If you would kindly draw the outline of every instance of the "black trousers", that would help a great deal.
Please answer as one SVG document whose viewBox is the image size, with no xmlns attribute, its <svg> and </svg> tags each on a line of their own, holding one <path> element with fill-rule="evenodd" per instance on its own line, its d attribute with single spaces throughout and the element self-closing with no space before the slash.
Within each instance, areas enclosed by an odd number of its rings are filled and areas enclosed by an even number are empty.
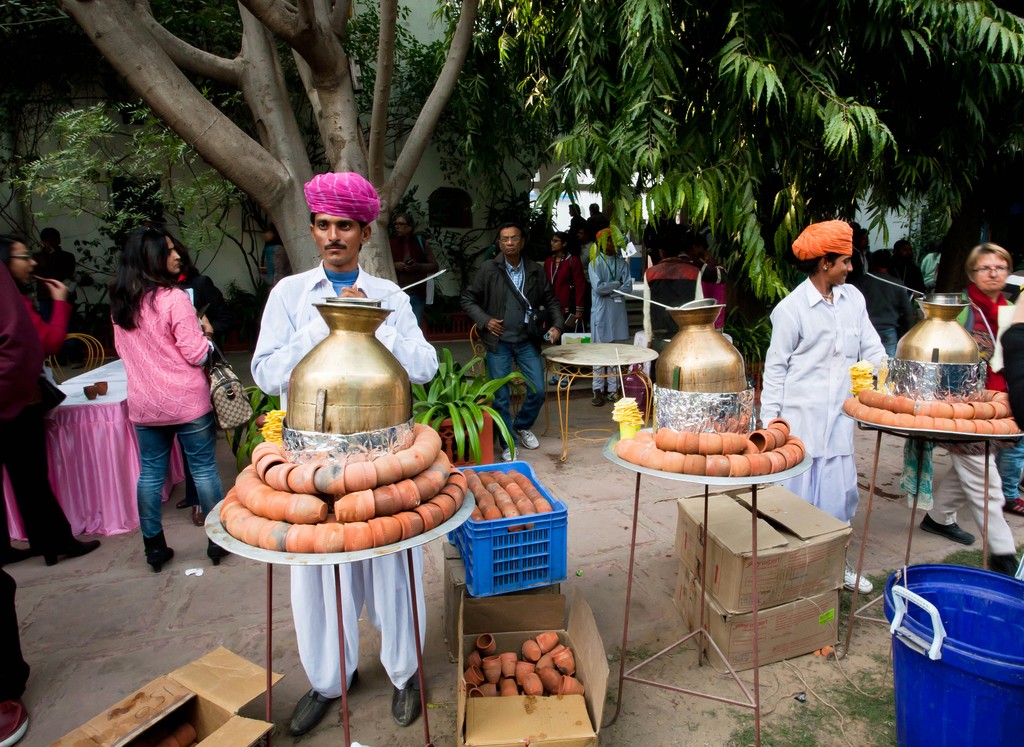
<svg viewBox="0 0 1024 747">
<path fill-rule="evenodd" d="M 20 698 L 24 692 L 29 673 L 29 667 L 22 657 L 15 603 L 16 582 L 0 567 L 0 702 Z"/>
<path fill-rule="evenodd" d="M 33 551 L 38 554 L 55 554 L 71 542 L 73 535 L 68 521 L 50 486 L 44 424 L 44 411 L 41 405 L 29 405 L 12 420 L 0 423 L 0 461 L 7 470 L 28 540 Z M 0 488 L 0 548 L 10 547 L 6 509 Z"/>
</svg>

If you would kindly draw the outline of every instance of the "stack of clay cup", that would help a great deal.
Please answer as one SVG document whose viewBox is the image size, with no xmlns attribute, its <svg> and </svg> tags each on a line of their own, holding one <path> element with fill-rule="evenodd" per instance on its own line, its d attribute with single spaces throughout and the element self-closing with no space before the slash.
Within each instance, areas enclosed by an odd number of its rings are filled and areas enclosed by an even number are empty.
<svg viewBox="0 0 1024 747">
<path fill-rule="evenodd" d="M 497 646 L 492 634 L 483 634 L 477 637 L 474 650 L 467 656 L 463 675 L 469 698 L 502 696 L 583 695 L 585 691 L 583 684 L 575 677 L 575 659 L 571 649 L 561 644 L 557 632 L 544 632 L 524 642 L 520 651 L 497 652 Z"/>
<path fill-rule="evenodd" d="M 467 469 L 464 473 L 467 479 L 469 489 L 476 499 L 476 507 L 470 517 L 470 521 L 479 522 L 531 514 L 552 512 L 553 508 L 549 501 L 543 497 L 530 478 L 515 470 L 511 470 L 506 473 L 499 471 L 482 471 Z"/>
<path fill-rule="evenodd" d="M 780 418 L 769 422 L 766 428 L 746 434 L 709 432 L 699 433 L 661 428 L 653 435 L 646 431 L 641 431 L 632 439 L 620 440 L 616 446 L 616 455 L 625 461 L 655 470 L 679 474 L 743 478 L 777 473 L 795 467 L 804 459 L 805 449 L 801 440 L 790 434 L 789 424 Z"/>
<path fill-rule="evenodd" d="M 1004 392 L 985 390 L 975 399 L 969 401 L 919 400 L 908 397 L 887 394 L 867 388 L 844 402 L 844 412 L 858 420 L 883 426 L 908 429 L 991 435 L 1013 435 L 1021 432 L 1010 412 L 1008 395 Z"/>
<path fill-rule="evenodd" d="M 453 467 L 441 449 L 441 439 L 433 429 L 417 423 L 412 447 L 370 460 L 335 463 L 292 463 L 279 445 L 263 442 L 253 450 L 253 463 L 240 473 L 221 506 L 220 519 L 228 533 L 244 543 L 270 550 L 293 553 L 332 553 L 360 551 L 392 544 L 429 531 L 449 520 L 463 504 L 467 487 L 466 477 Z"/>
</svg>

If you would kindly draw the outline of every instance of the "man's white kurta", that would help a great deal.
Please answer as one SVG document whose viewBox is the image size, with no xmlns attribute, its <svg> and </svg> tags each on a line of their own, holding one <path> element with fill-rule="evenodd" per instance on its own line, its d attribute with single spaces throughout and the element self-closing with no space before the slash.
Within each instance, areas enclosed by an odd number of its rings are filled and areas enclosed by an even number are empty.
<svg viewBox="0 0 1024 747">
<path fill-rule="evenodd" d="M 855 466 L 853 462 L 853 421 L 842 414 L 843 401 L 850 396 L 850 367 L 862 359 L 877 365 L 886 355 L 879 336 L 870 322 L 862 293 L 851 285 L 834 286 L 832 303 L 827 303 L 808 278 L 778 304 L 771 314 L 772 336 L 765 363 L 760 411 L 762 423 L 781 416 L 790 423 L 791 433 L 804 441 L 808 456 L 814 459 L 810 472 L 786 482 L 787 488 L 840 520 L 849 522 L 855 513 L 858 495 Z"/>
<path fill-rule="evenodd" d="M 358 615 L 365 602 L 370 622 L 382 632 L 381 660 L 393 684 L 401 689 L 416 670 L 412 611 L 404 553 L 396 553 L 378 559 L 341 565 L 347 682 L 358 665 L 359 640 Z M 337 296 L 321 265 L 312 270 L 281 279 L 268 298 L 252 363 L 253 379 L 264 392 L 281 395 L 282 407 L 286 409 L 288 380 L 296 364 L 328 334 L 328 327 L 313 304 Z M 292 567 L 292 607 L 301 661 L 313 688 L 325 697 L 339 697 L 341 689 L 333 567 Z M 382 307 L 394 310 L 376 331 L 376 337 L 406 368 L 412 383 L 427 383 L 437 371 L 436 350 L 425 340 L 413 314 L 407 295 L 392 282 L 372 276 L 360 270 L 355 286 L 368 297 L 382 299 Z M 425 632 L 421 550 L 413 552 L 421 639 Z"/>
</svg>

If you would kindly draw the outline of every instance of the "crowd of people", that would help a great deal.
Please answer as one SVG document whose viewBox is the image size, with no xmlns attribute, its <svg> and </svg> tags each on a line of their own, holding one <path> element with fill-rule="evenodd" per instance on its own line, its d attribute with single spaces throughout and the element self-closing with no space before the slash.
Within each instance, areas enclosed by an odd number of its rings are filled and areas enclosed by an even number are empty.
<svg viewBox="0 0 1024 747">
<path fill-rule="evenodd" d="M 911 297 L 934 287 L 937 261 L 918 269 L 909 241 L 897 242 L 892 251 L 868 252 L 867 231 L 835 219 L 810 225 L 794 241 L 787 258 L 805 278 L 771 312 L 772 335 L 765 362 L 759 417 L 763 423 L 781 416 L 803 440 L 812 467 L 786 483 L 789 490 L 848 525 L 857 511 L 859 496 L 852 421 L 841 413 L 850 389 L 850 366 L 864 359 L 876 366 L 895 353 L 897 341 L 916 320 Z M 198 271 L 185 245 L 161 228 L 145 225 L 125 240 L 109 290 L 115 347 L 127 373 L 127 407 L 139 443 L 140 471 L 136 493 L 145 562 L 156 572 L 175 555 L 162 530 L 162 492 L 175 439 L 183 453 L 188 487 L 178 508 L 190 508 L 197 526 L 225 493 L 216 466 L 217 428 L 204 369 L 218 354 L 215 342 L 231 328 L 231 314 L 212 280 Z M 461 305 L 480 331 L 488 377 L 503 378 L 517 366 L 528 382 L 525 398 L 513 417 L 508 385 L 497 391 L 493 405 L 515 442 L 498 442 L 503 461 L 540 445 L 532 428 L 547 395 L 540 347 L 558 343 L 563 332 L 587 329 L 594 342 L 629 342 L 629 323 L 622 293 L 631 294 L 634 283 L 627 256 L 597 205 L 586 220 L 574 204 L 568 230 L 553 233 L 544 262 L 530 259 L 523 226 L 511 221 L 498 227 L 495 254 L 476 271 L 461 295 Z M 312 269 L 294 274 L 275 258 L 281 242 L 268 235 L 267 272 L 272 282 L 252 360 L 252 376 L 262 390 L 279 395 L 284 409 L 291 370 L 329 331 L 314 304 L 330 298 L 380 298 L 392 312 L 375 334 L 417 383 L 428 383 L 438 369 L 437 353 L 423 336 L 423 317 L 432 289 L 424 283 L 402 294 L 399 287 L 423 280 L 438 269 L 437 259 L 407 211 L 391 216 L 389 244 L 398 284 L 370 274 L 360 266 L 360 254 L 380 213 L 380 196 L 364 177 L 346 172 L 316 175 L 305 187 L 311 234 L 322 261 Z M 0 517 L 0 566 L 41 554 L 48 565 L 95 550 L 100 542 L 76 540 L 49 484 L 43 416 L 55 403 L 43 372 L 43 357 L 59 350 L 67 333 L 74 262 L 63 257 L 59 235 L 47 234 L 41 262 L 19 237 L 0 237 L 0 385 L 1 457 L 13 485 L 30 544 L 26 550 L 11 548 L 3 510 Z M 292 567 L 291 602 L 299 655 L 311 687 L 294 708 L 288 731 L 297 737 L 317 726 L 343 691 L 358 685 L 359 616 L 363 608 L 381 635 L 380 660 L 393 686 L 391 714 L 404 727 L 421 714 L 413 605 L 417 607 L 420 637 L 425 631 L 421 550 L 415 550 L 410 569 L 403 553 L 340 566 L 345 590 L 343 652 L 339 647 L 333 567 Z M 1016 547 L 1004 514 L 1024 515 L 1020 492 L 1024 440 L 997 450 L 988 470 L 988 504 L 982 498 L 986 465 L 977 445 L 947 445 L 952 468 L 935 484 L 934 503 L 920 529 L 969 545 L 975 538 L 957 524 L 957 512 L 966 505 L 980 527 L 987 517 L 991 568 L 1011 575 L 1016 568 Z M 1006 323 L 1004 288 L 1012 263 L 1009 253 L 996 244 L 981 244 L 967 258 L 969 309 L 962 320 L 987 363 L 987 388 L 1008 391 L 1015 413 L 1024 408 L 1024 303 L 1017 307 L 1005 336 L 1004 368 L 994 364 L 998 332 Z M 651 227 L 642 240 L 652 261 L 644 274 L 650 298 L 673 307 L 707 296 L 725 300 L 726 278 L 701 233 L 667 221 Z M 30 669 L 20 653 L 13 579 L 0 569 L 0 738 L 12 745 L 24 732 L 28 715 L 20 701 Z M 618 399 L 618 371 L 595 370 L 591 402 L 596 406 Z M 652 306 L 646 344 L 661 345 L 677 331 L 670 315 Z M 847 563 L 844 585 L 869 593 L 872 585 Z M 206 553 L 215 565 L 228 553 L 210 541 Z M 417 584 L 414 602 L 408 585 L 410 574 Z"/>
</svg>

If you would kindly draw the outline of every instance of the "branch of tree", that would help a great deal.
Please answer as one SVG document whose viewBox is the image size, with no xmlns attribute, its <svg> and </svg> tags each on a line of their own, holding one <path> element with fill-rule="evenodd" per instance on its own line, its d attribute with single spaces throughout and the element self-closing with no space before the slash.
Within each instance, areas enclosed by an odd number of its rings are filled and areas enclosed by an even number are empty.
<svg viewBox="0 0 1024 747">
<path fill-rule="evenodd" d="M 344 39 L 347 31 L 347 27 L 350 16 L 350 12 L 351 4 L 350 0 L 337 0 L 334 7 L 331 23 L 331 27 L 334 34 L 340 39 Z"/>
<path fill-rule="evenodd" d="M 154 18 L 147 5 L 146 9 L 140 5 L 136 5 L 136 14 L 139 19 L 177 66 L 183 69 L 229 85 L 239 85 L 240 63 L 236 60 L 224 58 L 193 46 L 169 31 Z"/>
<path fill-rule="evenodd" d="M 376 76 L 369 136 L 368 141 L 368 156 L 369 178 L 372 184 L 380 185 L 384 183 L 384 148 L 387 125 L 388 108 L 394 70 L 394 48 L 397 17 L 397 0 L 381 0 L 379 13 L 380 19 Z"/>
<path fill-rule="evenodd" d="M 276 36 L 289 44 L 294 44 L 302 31 L 302 10 L 296 8 L 289 3 L 278 0 L 238 0 L 240 5 L 244 7 Z"/>
<path fill-rule="evenodd" d="M 397 198 L 404 193 L 433 133 L 446 105 L 450 99 L 470 48 L 479 0 L 464 0 L 460 13 L 458 24 L 452 39 L 448 55 L 436 82 L 422 110 L 386 184 L 382 190 L 388 204 L 395 204 Z"/>
</svg>

